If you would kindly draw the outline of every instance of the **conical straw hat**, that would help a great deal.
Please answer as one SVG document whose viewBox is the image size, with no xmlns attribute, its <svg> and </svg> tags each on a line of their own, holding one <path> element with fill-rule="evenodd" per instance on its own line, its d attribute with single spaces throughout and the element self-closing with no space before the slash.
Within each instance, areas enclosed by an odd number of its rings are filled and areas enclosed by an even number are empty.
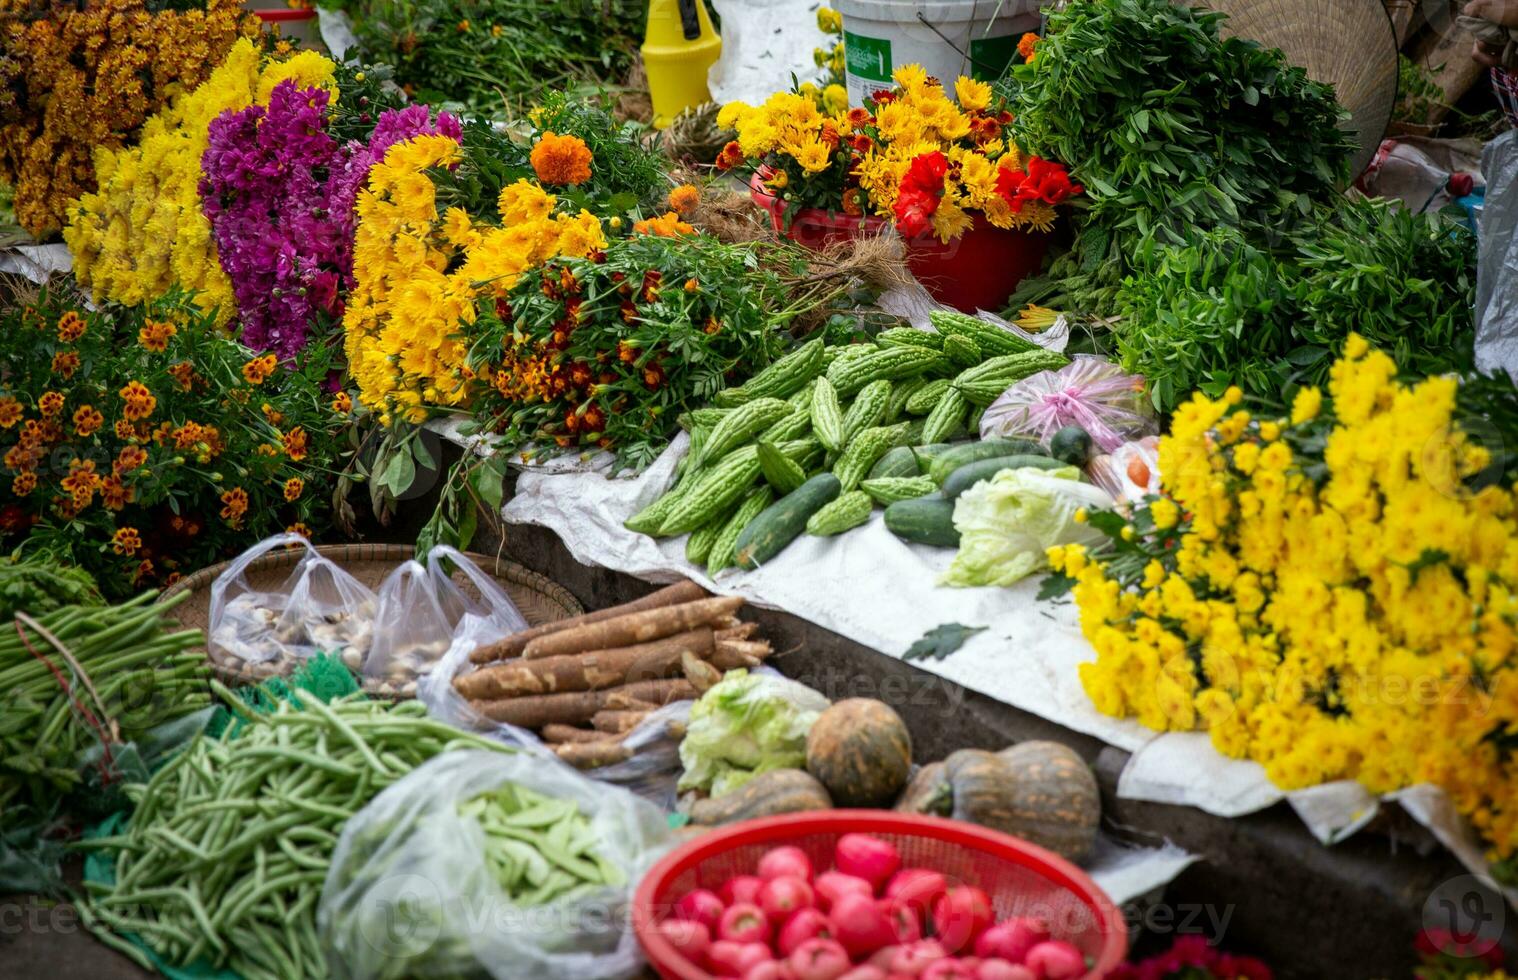
<svg viewBox="0 0 1518 980">
<path fill-rule="evenodd" d="M 1369 163 L 1386 133 L 1397 97 L 1398 46 L 1392 22 L 1381 0 L 1192 0 L 1194 4 L 1230 15 L 1221 25 L 1223 36 L 1237 36 L 1282 50 L 1290 61 L 1306 70 L 1313 80 L 1333 85 L 1340 103 L 1352 114 L 1344 129 L 1355 132 L 1360 146 L 1352 159 L 1352 175 L 1358 176 Z"/>
</svg>

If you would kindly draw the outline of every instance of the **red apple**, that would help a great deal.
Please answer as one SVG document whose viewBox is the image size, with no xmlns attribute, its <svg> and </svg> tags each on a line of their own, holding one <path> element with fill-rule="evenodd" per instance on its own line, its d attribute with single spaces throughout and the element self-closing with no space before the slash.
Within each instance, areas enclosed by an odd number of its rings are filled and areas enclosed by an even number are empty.
<svg viewBox="0 0 1518 980">
<path fill-rule="evenodd" d="M 815 938 L 803 943 L 786 959 L 797 980 L 836 980 L 851 969 L 851 962 L 843 946 L 834 940 Z"/>
<path fill-rule="evenodd" d="M 900 867 L 900 857 L 895 847 L 883 839 L 865 834 L 851 833 L 840 836 L 835 846 L 835 865 L 837 870 L 863 879 L 869 882 L 873 890 L 879 890 Z"/>
<path fill-rule="evenodd" d="M 1015 964 L 1024 963 L 1028 951 L 1035 946 L 1052 938 L 1048 926 L 1042 919 L 1029 917 L 1013 917 L 991 926 L 976 939 L 974 948 L 978 956 L 1000 958 Z"/>
<path fill-rule="evenodd" d="M 728 907 L 724 912 L 719 923 L 718 933 L 721 939 L 741 943 L 768 943 L 771 932 L 769 921 L 760 907 L 751 903 L 738 903 Z"/>
<path fill-rule="evenodd" d="M 787 956 L 803 942 L 813 938 L 834 938 L 831 922 L 825 914 L 817 908 L 811 907 L 797 910 L 781 927 L 777 937 L 777 946 L 781 956 Z"/>
<path fill-rule="evenodd" d="M 709 931 L 716 931 L 725 906 L 715 893 L 707 889 L 697 889 L 683 896 L 674 904 L 673 913 L 677 919 L 698 922 L 706 926 Z"/>
<path fill-rule="evenodd" d="M 994 915 L 989 896 L 979 888 L 958 884 L 947 889 L 933 906 L 934 933 L 950 953 L 972 948 L 975 940 L 993 923 Z"/>
<path fill-rule="evenodd" d="M 923 868 L 905 868 L 893 875 L 887 884 L 884 893 L 887 898 L 897 899 L 911 906 L 921 919 L 926 919 L 930 914 L 935 901 L 948 887 L 947 879 L 939 872 Z"/>
<path fill-rule="evenodd" d="M 827 871 L 817 876 L 813 886 L 818 905 L 827 911 L 838 898 L 846 894 L 860 894 L 866 896 L 873 896 L 873 889 L 870 883 L 861 878 L 835 871 Z"/>
<path fill-rule="evenodd" d="M 812 887 L 802 878 L 789 875 L 783 875 L 767 880 L 760 890 L 758 898 L 758 903 L 773 924 L 783 922 L 798 910 L 813 906 L 814 896 Z"/>
<path fill-rule="evenodd" d="M 741 977 L 756 965 L 773 959 L 773 954 L 764 943 L 743 943 L 726 940 L 718 940 L 712 943 L 707 955 L 707 963 L 713 970 L 731 977 Z"/>
<path fill-rule="evenodd" d="M 982 959 L 976 971 L 976 980 L 1038 980 L 1037 976 L 1027 967 L 1019 963 L 1015 964 L 1000 958 Z"/>
<path fill-rule="evenodd" d="M 833 905 L 829 915 L 834 935 L 851 956 L 861 957 L 870 954 L 884 946 L 895 944 L 889 920 L 872 897 L 850 894 L 842 897 Z"/>
<path fill-rule="evenodd" d="M 659 931 L 683 957 L 697 964 L 702 962 L 711 944 L 711 934 L 706 925 L 699 922 L 672 918 L 659 922 Z"/>
<path fill-rule="evenodd" d="M 756 871 L 761 879 L 768 880 L 783 876 L 794 876 L 809 882 L 812 877 L 812 864 L 806 854 L 798 847 L 787 845 L 771 849 L 760 858 Z"/>
<path fill-rule="evenodd" d="M 919 976 L 933 963 L 948 957 L 948 953 L 940 942 L 930 939 L 908 944 L 898 947 L 895 955 L 889 965 L 890 972 L 907 976 Z"/>
<path fill-rule="evenodd" d="M 1087 969 L 1085 959 L 1078 949 L 1068 942 L 1053 940 L 1036 944 L 1028 953 L 1024 964 L 1042 980 L 1073 980 L 1084 975 Z"/>
<path fill-rule="evenodd" d="M 763 879 L 752 875 L 740 875 L 732 878 L 722 884 L 719 889 L 719 895 L 722 902 L 728 906 L 738 903 L 756 903 L 759 890 L 763 884 Z"/>
<path fill-rule="evenodd" d="M 886 916 L 896 943 L 914 942 L 922 937 L 921 921 L 914 909 L 900 901 L 887 898 L 876 901 L 878 906 Z"/>
</svg>

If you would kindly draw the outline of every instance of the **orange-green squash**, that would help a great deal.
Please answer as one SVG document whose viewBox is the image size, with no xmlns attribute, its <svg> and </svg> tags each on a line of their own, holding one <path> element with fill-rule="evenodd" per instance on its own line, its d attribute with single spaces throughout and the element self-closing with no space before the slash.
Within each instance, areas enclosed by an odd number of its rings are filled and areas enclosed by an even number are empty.
<svg viewBox="0 0 1518 980">
<path fill-rule="evenodd" d="M 691 823 L 709 826 L 787 813 L 831 809 L 833 802 L 824 786 L 810 774 L 798 769 L 776 769 L 756 776 L 739 788 L 716 798 L 699 800 L 690 807 Z"/>
<path fill-rule="evenodd" d="M 937 814 L 971 822 L 1017 836 L 1078 863 L 1090 853 L 1100 821 L 1100 797 L 1094 775 L 1077 753 L 1060 743 L 1030 740 L 997 753 L 981 750 L 959 750 L 940 763 L 924 767 L 901 797 L 896 809 L 908 812 Z"/>
<path fill-rule="evenodd" d="M 905 724 L 891 707 L 875 699 L 853 698 L 840 701 L 823 711 L 811 727 L 807 741 L 807 770 L 826 787 L 836 805 L 846 807 L 889 807 L 906 784 L 911 770 L 911 739 Z"/>
</svg>

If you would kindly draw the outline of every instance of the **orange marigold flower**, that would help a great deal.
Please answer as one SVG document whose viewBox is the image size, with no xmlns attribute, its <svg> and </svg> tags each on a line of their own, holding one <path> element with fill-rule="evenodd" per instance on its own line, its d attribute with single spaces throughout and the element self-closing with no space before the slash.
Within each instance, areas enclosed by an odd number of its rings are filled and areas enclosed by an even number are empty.
<svg viewBox="0 0 1518 980">
<path fill-rule="evenodd" d="M 123 415 L 129 420 L 136 421 L 150 416 L 156 407 L 156 399 L 145 385 L 139 381 L 133 380 L 119 390 L 119 395 L 125 403 Z"/>
<path fill-rule="evenodd" d="M 281 452 L 280 448 L 272 444 L 266 443 L 259 445 L 255 451 L 258 455 L 272 458 L 278 456 Z"/>
<path fill-rule="evenodd" d="M 1019 40 L 1017 47 L 1018 53 L 1023 57 L 1024 61 L 1030 63 L 1034 60 L 1037 44 L 1041 39 L 1037 33 L 1028 32 L 1023 34 Z"/>
<path fill-rule="evenodd" d="M 300 462 L 306 457 L 308 446 L 308 436 L 302 427 L 296 427 L 281 437 L 285 453 L 295 462 Z"/>
<path fill-rule="evenodd" d="M 138 565 L 133 578 L 134 584 L 140 584 L 145 580 L 154 576 L 154 563 L 149 559 L 143 559 Z"/>
<path fill-rule="evenodd" d="M 721 150 L 715 162 L 716 169 L 725 171 L 732 169 L 743 162 L 744 156 L 738 141 L 734 140 L 728 142 Z"/>
<path fill-rule="evenodd" d="M 568 135 L 561 136 L 549 131 L 544 133 L 530 153 L 530 161 L 540 181 L 547 184 L 564 185 L 577 185 L 590 180 L 592 154 L 585 142 L 576 136 Z"/>
<path fill-rule="evenodd" d="M 272 374 L 276 364 L 276 358 L 274 354 L 266 354 L 255 358 L 245 364 L 242 370 L 243 376 L 248 383 L 255 386 L 260 385 Z"/>
<path fill-rule="evenodd" d="M 174 364 L 168 369 L 168 373 L 183 391 L 189 391 L 193 386 L 195 375 L 193 365 L 187 361 Z"/>
<path fill-rule="evenodd" d="M 671 209 L 682 216 L 690 214 L 699 203 L 700 199 L 700 190 L 692 184 L 682 184 L 671 191 L 668 199 Z"/>
<path fill-rule="evenodd" d="M 121 527 L 116 530 L 112 539 L 112 548 L 115 553 L 130 556 L 135 554 L 143 545 L 138 531 L 131 527 Z"/>
<path fill-rule="evenodd" d="M 87 322 L 76 312 L 71 310 L 64 313 L 57 322 L 57 333 L 60 340 L 67 343 L 71 343 L 79 339 L 85 333 Z"/>
<path fill-rule="evenodd" d="M 174 324 L 167 322 L 148 320 L 139 331 L 138 342 L 145 349 L 152 352 L 160 353 L 166 350 L 170 339 L 177 334 L 177 328 Z"/>
<path fill-rule="evenodd" d="M 652 389 L 656 389 L 661 386 L 665 378 L 664 372 L 660 366 L 656 364 L 652 364 L 644 368 L 643 375 L 645 385 Z"/>
<path fill-rule="evenodd" d="M 693 226 L 683 221 L 673 212 L 669 212 L 661 216 L 645 219 L 635 222 L 632 229 L 635 234 L 648 234 L 664 237 L 673 237 L 683 234 L 692 234 L 696 231 Z"/>
<path fill-rule="evenodd" d="M 860 129 L 871 124 L 875 120 L 869 110 L 862 107 L 855 107 L 848 111 L 846 118 L 850 126 L 854 129 Z"/>
<path fill-rule="evenodd" d="M 721 323 L 713 316 L 708 316 L 702 331 L 708 335 L 716 335 L 721 329 Z"/>
<path fill-rule="evenodd" d="M 308 539 L 312 537 L 312 529 L 303 522 L 298 521 L 288 526 L 285 530 L 288 533 L 298 534 Z"/>
<path fill-rule="evenodd" d="M 283 495 L 285 500 L 289 502 L 294 502 L 300 497 L 304 489 L 304 481 L 299 477 L 292 477 L 285 481 L 283 488 Z"/>
<path fill-rule="evenodd" d="M 61 351 L 54 354 L 51 364 L 51 371 L 66 380 L 70 379 L 77 371 L 80 365 L 79 355 L 73 351 Z"/>
<path fill-rule="evenodd" d="M 135 498 L 135 490 L 123 483 L 119 477 L 113 475 L 103 480 L 100 487 L 102 505 L 108 509 L 115 511 L 120 511 Z"/>
<path fill-rule="evenodd" d="M 85 404 L 75 411 L 72 418 L 76 433 L 81 437 L 88 437 L 98 430 L 103 424 L 104 418 L 102 414 L 91 406 Z"/>
<path fill-rule="evenodd" d="M 344 391 L 339 391 L 334 397 L 331 404 L 332 409 L 335 413 L 346 415 L 352 410 L 352 400 L 350 395 Z"/>
<path fill-rule="evenodd" d="M 271 424 L 277 427 L 283 424 L 285 417 L 283 413 L 277 410 L 269 402 L 265 402 L 260 406 L 260 411 Z"/>
<path fill-rule="evenodd" d="M 47 391 L 40 397 L 38 405 L 39 410 L 44 417 L 56 416 L 64 408 L 65 398 L 61 393 L 53 391 Z"/>
<path fill-rule="evenodd" d="M 223 505 L 219 515 L 235 527 L 246 513 L 249 505 L 249 500 L 246 491 L 240 487 L 235 487 L 220 494 L 220 499 Z"/>
<path fill-rule="evenodd" d="M 10 396 L 0 397 L 0 428 L 11 429 L 21 421 L 23 414 L 23 408 L 18 400 Z"/>
<path fill-rule="evenodd" d="M 181 449 L 190 449 L 203 439 L 203 431 L 201 426 L 191 420 L 174 432 L 173 436 L 176 448 Z"/>
<path fill-rule="evenodd" d="M 175 571 L 165 577 L 163 584 L 166 589 L 171 587 L 179 582 L 183 576 L 181 572 Z"/>
<path fill-rule="evenodd" d="M 70 461 L 68 474 L 61 482 L 61 487 L 77 498 L 82 493 L 92 494 L 99 486 L 101 482 L 100 476 L 95 471 L 97 466 L 93 460 L 82 460 L 75 458 Z"/>
<path fill-rule="evenodd" d="M 14 496 L 21 497 L 28 495 L 34 490 L 37 484 L 37 477 L 35 472 L 27 471 L 19 474 L 12 480 L 11 491 Z"/>
<path fill-rule="evenodd" d="M 136 445 L 130 445 L 122 448 L 113 464 L 113 473 L 119 476 L 135 471 L 147 461 L 148 455 L 145 449 Z"/>
<path fill-rule="evenodd" d="M 119 419 L 114 423 L 113 430 L 116 437 L 123 441 L 134 441 L 137 437 L 137 433 L 131 423 L 123 419 Z"/>
</svg>

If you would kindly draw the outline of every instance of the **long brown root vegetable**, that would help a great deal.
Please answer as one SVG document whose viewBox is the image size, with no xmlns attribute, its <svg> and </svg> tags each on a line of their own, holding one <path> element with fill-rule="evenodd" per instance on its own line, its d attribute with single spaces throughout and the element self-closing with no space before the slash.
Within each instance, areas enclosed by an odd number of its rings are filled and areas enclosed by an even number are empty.
<svg viewBox="0 0 1518 980">
<path fill-rule="evenodd" d="M 599 742 L 616 739 L 614 735 L 606 732 L 589 730 L 574 726 L 559 724 L 550 724 L 544 726 L 540 734 L 544 741 L 552 744 L 567 743 L 582 743 Z"/>
<path fill-rule="evenodd" d="M 685 656 L 703 658 L 711 655 L 714 648 L 713 631 L 706 626 L 646 643 L 614 649 L 536 659 L 517 659 L 486 667 L 455 679 L 454 687 L 465 698 L 483 700 L 572 691 L 596 690 L 620 686 L 629 682 L 671 677 L 682 673 Z"/>
<path fill-rule="evenodd" d="M 608 697 L 618 693 L 660 706 L 681 700 L 692 700 L 700 695 L 694 686 L 684 679 L 643 681 L 602 691 L 571 692 L 472 702 L 475 708 L 490 719 L 523 728 L 539 729 L 548 724 L 580 725 L 590 721 L 595 714 L 605 708 Z"/>
<path fill-rule="evenodd" d="M 681 665 L 683 676 L 704 694 L 708 690 L 722 680 L 724 673 L 687 650 L 681 657 Z"/>
<path fill-rule="evenodd" d="M 754 622 L 742 622 L 734 626 L 718 629 L 714 635 L 717 640 L 735 640 L 739 641 L 748 640 L 757 630 L 758 624 Z"/>
<path fill-rule="evenodd" d="M 633 749 L 614 740 L 597 742 L 569 742 L 557 744 L 553 749 L 560 759 L 579 769 L 594 769 L 626 761 L 632 757 Z"/>
<path fill-rule="evenodd" d="M 604 705 L 606 709 L 637 711 L 655 711 L 660 705 L 632 696 L 621 690 L 608 692 Z"/>
<path fill-rule="evenodd" d="M 709 660 L 712 666 L 723 671 L 741 668 L 752 668 L 758 665 L 773 652 L 769 643 L 764 642 L 720 640 L 715 645 L 715 649 Z"/>
<path fill-rule="evenodd" d="M 591 720 L 591 724 L 597 731 L 610 734 L 622 734 L 630 731 L 648 717 L 649 712 L 643 711 L 632 711 L 605 709 L 596 713 Z"/>
<path fill-rule="evenodd" d="M 593 623 L 616 618 L 625 614 L 687 603 L 705 598 L 707 594 L 698 584 L 685 580 L 628 603 L 603 609 L 568 619 L 537 626 L 475 649 L 471 655 L 471 662 L 482 663 L 519 656 L 524 648 L 534 639 Z"/>
<path fill-rule="evenodd" d="M 721 597 L 688 602 L 681 605 L 636 612 L 538 637 L 528 642 L 521 652 L 523 657 L 533 659 L 609 649 L 648 642 L 701 627 L 732 613 L 742 606 L 744 601 L 741 597 Z"/>
</svg>

